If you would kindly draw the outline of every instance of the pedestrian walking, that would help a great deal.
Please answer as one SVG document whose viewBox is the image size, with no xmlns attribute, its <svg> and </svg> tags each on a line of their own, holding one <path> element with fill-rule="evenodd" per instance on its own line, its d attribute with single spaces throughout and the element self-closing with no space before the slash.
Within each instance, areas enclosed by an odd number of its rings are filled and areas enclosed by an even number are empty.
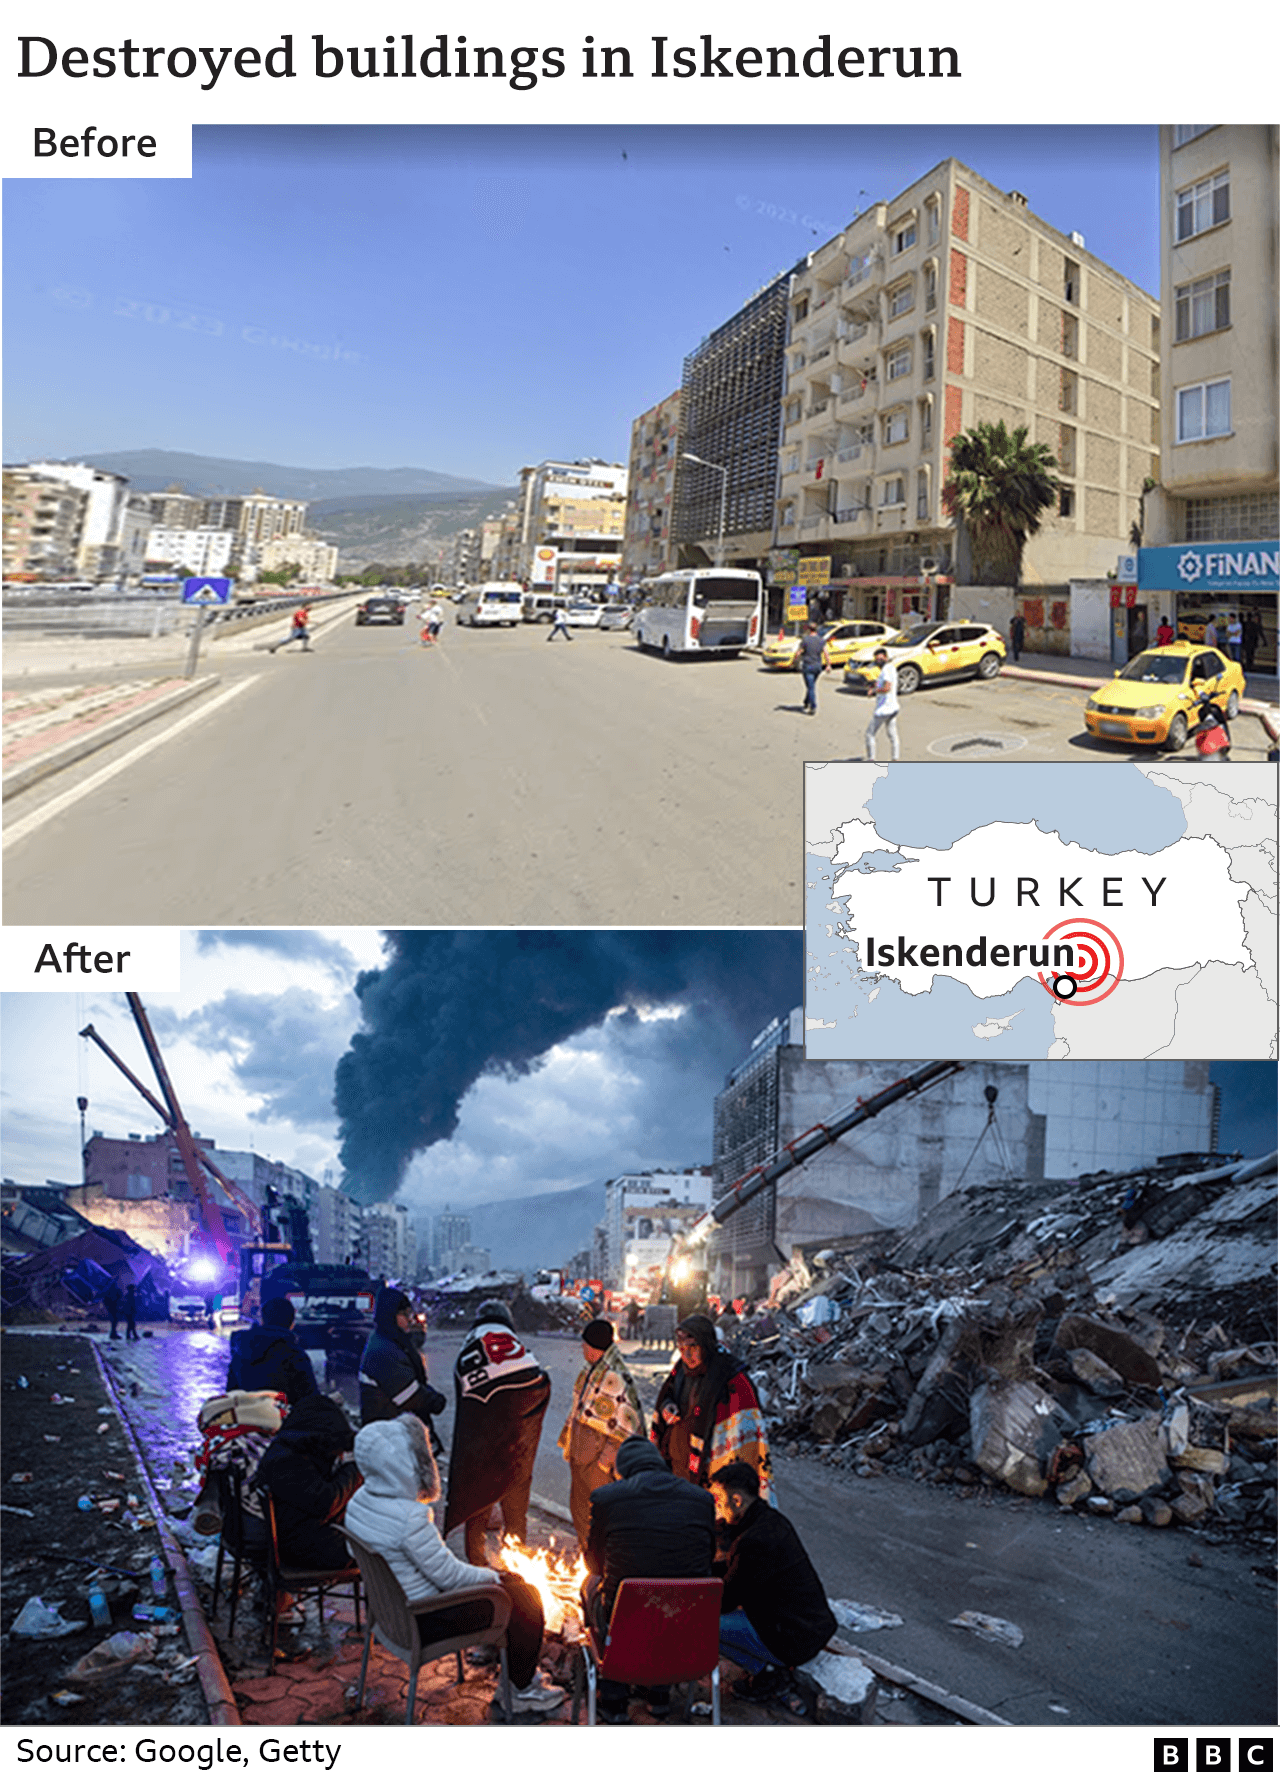
<svg viewBox="0 0 1280 1782">
<path fill-rule="evenodd" d="M 304 653 L 311 653 L 309 625 L 309 606 L 304 602 L 294 612 L 291 619 L 291 631 L 287 638 L 269 647 L 269 653 L 275 653 L 278 649 L 295 642 L 301 642 Z"/>
<path fill-rule="evenodd" d="M 1156 633 L 1157 647 L 1166 647 L 1174 642 L 1174 631 L 1167 617 L 1162 617 Z"/>
<path fill-rule="evenodd" d="M 826 642 L 819 634 L 816 623 L 810 623 L 800 641 L 798 663 L 805 685 L 805 696 L 802 710 L 810 715 L 816 715 L 816 686 L 823 669 L 830 665 Z"/>
<path fill-rule="evenodd" d="M 1246 673 L 1253 673 L 1257 648 L 1264 640 L 1263 628 L 1254 612 L 1250 610 L 1245 616 L 1242 629 L 1242 647 L 1243 663 Z"/>
<path fill-rule="evenodd" d="M 876 760 L 876 736 L 883 725 L 887 730 L 892 761 L 899 760 L 899 742 L 897 719 L 899 704 L 896 666 L 889 661 L 887 650 L 882 648 L 875 651 L 873 658 L 879 671 L 874 690 L 876 702 L 866 733 L 866 760 Z"/>
<path fill-rule="evenodd" d="M 424 646 L 431 647 L 438 641 L 444 618 L 443 609 L 438 602 L 425 610 L 422 616 L 421 640 Z"/>
<path fill-rule="evenodd" d="M 1010 623 L 1010 640 L 1014 663 L 1018 661 L 1025 641 L 1025 620 L 1021 612 L 1016 612 L 1013 616 Z"/>
<path fill-rule="evenodd" d="M 554 612 L 552 625 L 546 640 L 549 644 L 557 634 L 561 632 L 567 641 L 572 641 L 572 636 L 567 623 L 567 613 L 563 606 L 557 606 Z"/>
<path fill-rule="evenodd" d="M 137 1292 L 136 1285 L 131 1279 L 125 1288 L 123 1306 L 123 1310 L 126 1323 L 126 1340 L 139 1340 L 139 1334 L 136 1323 L 136 1304 Z"/>
<path fill-rule="evenodd" d="M 1243 626 L 1238 614 L 1233 611 L 1228 615 L 1227 630 L 1227 647 L 1232 660 L 1239 662 L 1241 658 L 1241 653 L 1243 637 Z"/>
</svg>

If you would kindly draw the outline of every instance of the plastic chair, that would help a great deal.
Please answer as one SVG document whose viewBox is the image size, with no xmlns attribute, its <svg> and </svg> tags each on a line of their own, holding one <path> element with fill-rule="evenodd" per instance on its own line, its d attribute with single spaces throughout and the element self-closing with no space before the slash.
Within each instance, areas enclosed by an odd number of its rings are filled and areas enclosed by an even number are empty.
<svg viewBox="0 0 1280 1782">
<path fill-rule="evenodd" d="M 279 1595 L 284 1590 L 296 1596 L 317 1595 L 320 1620 L 324 1620 L 324 1591 L 351 1584 L 356 1631 L 360 1630 L 360 1595 L 361 1575 L 358 1565 L 320 1570 L 287 1566 L 281 1562 L 273 1499 L 270 1492 L 260 1484 L 256 1487 L 263 1506 L 267 1532 L 267 1544 L 265 1558 L 266 1582 L 270 1618 L 269 1641 L 269 1673 L 274 1672 L 279 1610 Z"/>
<path fill-rule="evenodd" d="M 427 1596 L 410 1601 L 385 1558 L 363 1544 L 348 1530 L 342 1531 L 358 1566 L 367 1597 L 367 1629 L 359 1680 L 356 1708 L 363 1704 L 368 1664 L 373 1638 L 409 1668 L 409 1681 L 406 1724 L 413 1723 L 418 1677 L 421 1667 L 448 1653 L 456 1654 L 459 1683 L 464 1677 L 462 1652 L 478 1640 L 497 1646 L 500 1657 L 500 1695 L 503 1717 L 510 1723 L 513 1714 L 507 1653 L 507 1628 L 512 1604 L 504 1589 L 498 1584 Z M 492 1614 L 489 1624 L 423 1644 L 417 1617 L 465 1603 L 488 1603 Z"/>
<path fill-rule="evenodd" d="M 704 1676 L 711 1677 L 712 1724 L 720 1726 L 719 1623 L 723 1584 L 719 1578 L 701 1579 L 624 1579 L 619 1586 L 602 1648 L 589 1624 L 584 1630 L 583 1653 L 586 1670 L 588 1725 L 596 1725 L 597 1681 L 603 1679 L 644 1687 L 687 1683 L 686 1718 L 692 1705 L 692 1684 Z"/>
</svg>

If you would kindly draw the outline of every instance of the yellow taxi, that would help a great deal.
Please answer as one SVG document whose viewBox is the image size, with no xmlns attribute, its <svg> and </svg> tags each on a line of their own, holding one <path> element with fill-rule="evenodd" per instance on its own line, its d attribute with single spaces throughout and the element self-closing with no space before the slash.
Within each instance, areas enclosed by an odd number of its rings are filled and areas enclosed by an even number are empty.
<svg viewBox="0 0 1280 1782">
<path fill-rule="evenodd" d="M 864 644 L 874 645 L 894 635 L 894 628 L 879 622 L 863 620 L 837 621 L 826 628 L 819 628 L 823 633 L 830 666 L 836 668 L 843 666 L 853 652 Z M 798 667 L 801 632 L 791 635 L 780 634 L 768 640 L 762 651 L 763 666 L 768 669 L 793 670 Z"/>
<path fill-rule="evenodd" d="M 923 682 L 971 676 L 990 680 L 998 674 L 1006 653 L 1003 637 L 989 626 L 971 621 L 936 621 L 898 632 L 884 643 L 890 662 L 897 667 L 897 684 L 900 695 L 914 692 Z M 859 645 L 849 662 L 844 675 L 845 685 L 869 692 L 879 675 L 873 656 L 878 645 L 873 643 L 865 647 Z"/>
<path fill-rule="evenodd" d="M 1208 697 L 1221 707 L 1229 719 L 1236 717 L 1245 687 L 1243 669 L 1220 651 L 1185 640 L 1142 652 L 1085 703 L 1085 722 L 1088 733 L 1099 738 L 1165 747 L 1176 752 L 1184 746 L 1200 700 Z"/>
</svg>

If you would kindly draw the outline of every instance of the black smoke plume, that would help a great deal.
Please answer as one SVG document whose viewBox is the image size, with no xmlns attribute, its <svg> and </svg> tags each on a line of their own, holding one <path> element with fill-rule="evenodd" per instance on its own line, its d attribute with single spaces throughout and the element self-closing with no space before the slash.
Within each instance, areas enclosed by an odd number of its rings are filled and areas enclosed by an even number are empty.
<svg viewBox="0 0 1280 1782">
<path fill-rule="evenodd" d="M 355 987 L 364 1023 L 336 1067 L 334 1104 L 339 1117 L 345 1192 L 369 1205 L 393 1195 L 411 1158 L 454 1133 L 463 1096 L 482 1074 L 526 1074 L 549 1048 L 599 1023 L 611 1010 L 681 1002 L 696 1020 L 699 1010 L 729 1018 L 741 1045 L 802 996 L 802 937 L 788 931 L 461 931 L 392 932 L 387 965 L 360 975 Z"/>
</svg>

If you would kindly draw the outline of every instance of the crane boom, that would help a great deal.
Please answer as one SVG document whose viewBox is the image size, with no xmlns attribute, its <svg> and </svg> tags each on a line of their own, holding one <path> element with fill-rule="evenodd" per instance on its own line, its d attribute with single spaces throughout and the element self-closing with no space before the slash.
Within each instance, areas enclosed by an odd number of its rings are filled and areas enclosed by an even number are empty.
<svg viewBox="0 0 1280 1782">
<path fill-rule="evenodd" d="M 827 1121 L 817 1124 L 779 1148 L 767 1162 L 756 1166 L 730 1186 L 675 1244 L 677 1252 L 694 1248 L 766 1188 L 859 1125 L 877 1116 L 890 1106 L 962 1071 L 964 1064 L 953 1061 L 931 1062 L 868 1098 L 859 1098 Z"/>
</svg>

